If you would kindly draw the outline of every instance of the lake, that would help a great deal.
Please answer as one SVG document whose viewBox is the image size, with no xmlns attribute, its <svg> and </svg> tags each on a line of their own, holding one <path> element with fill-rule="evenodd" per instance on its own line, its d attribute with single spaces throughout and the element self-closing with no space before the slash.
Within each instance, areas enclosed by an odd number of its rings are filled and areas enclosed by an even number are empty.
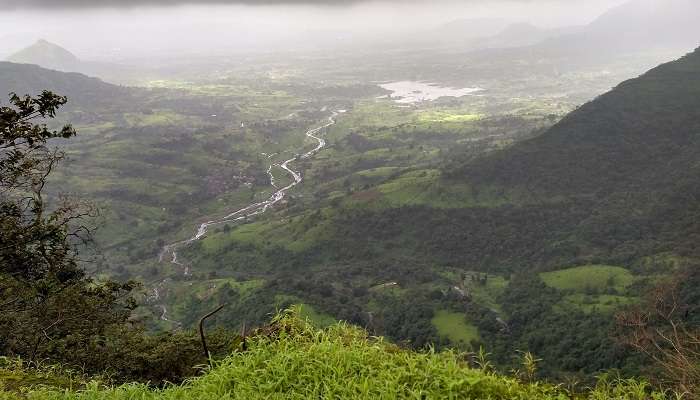
<svg viewBox="0 0 700 400">
<path fill-rule="evenodd" d="M 399 81 L 395 82 L 385 83 L 377 85 L 392 92 L 390 96 L 395 102 L 405 104 L 411 104 L 435 100 L 441 97 L 461 97 L 485 90 L 477 87 L 471 88 L 457 88 L 443 87 L 433 83 L 414 81 Z"/>
</svg>

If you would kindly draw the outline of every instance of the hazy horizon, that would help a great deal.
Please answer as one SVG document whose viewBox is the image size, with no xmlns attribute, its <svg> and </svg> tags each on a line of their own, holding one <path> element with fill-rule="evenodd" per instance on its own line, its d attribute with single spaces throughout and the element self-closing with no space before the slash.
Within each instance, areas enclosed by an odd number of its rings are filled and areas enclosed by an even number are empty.
<svg viewBox="0 0 700 400">
<path fill-rule="evenodd" d="M 542 28 L 555 28 L 587 24 L 623 0 L 600 0 L 577 4 L 551 0 L 529 1 L 442 1 L 437 7 L 435 2 L 410 1 L 356 2 L 346 5 L 301 2 L 273 5 L 230 4 L 198 5 L 194 4 L 133 6 L 105 8 L 86 7 L 72 1 L 54 2 L 52 7 L 41 9 L 40 1 L 26 2 L 23 6 L 17 2 L 6 2 L 5 11 L 0 11 L 0 56 L 5 56 L 41 38 L 62 45 L 84 59 L 111 60 L 177 52 L 222 54 L 239 51 L 277 51 L 329 42 L 367 42 L 419 35 L 454 21 L 478 19 L 500 19 L 504 25 L 495 24 L 490 31 L 484 31 L 484 37 L 496 33 L 507 23 L 530 23 Z"/>
</svg>

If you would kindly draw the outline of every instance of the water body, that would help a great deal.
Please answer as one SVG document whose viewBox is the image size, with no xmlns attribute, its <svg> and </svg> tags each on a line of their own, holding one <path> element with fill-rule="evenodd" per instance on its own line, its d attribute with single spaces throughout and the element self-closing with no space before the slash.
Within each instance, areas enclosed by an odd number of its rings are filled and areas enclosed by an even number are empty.
<svg viewBox="0 0 700 400">
<path fill-rule="evenodd" d="M 385 83 L 377 85 L 392 92 L 390 96 L 395 102 L 403 104 L 414 104 L 429 101 L 433 101 L 443 97 L 453 97 L 457 98 L 473 94 L 485 90 L 479 87 L 467 88 L 453 88 L 440 86 L 434 83 L 414 81 L 399 81 L 395 82 Z"/>
</svg>

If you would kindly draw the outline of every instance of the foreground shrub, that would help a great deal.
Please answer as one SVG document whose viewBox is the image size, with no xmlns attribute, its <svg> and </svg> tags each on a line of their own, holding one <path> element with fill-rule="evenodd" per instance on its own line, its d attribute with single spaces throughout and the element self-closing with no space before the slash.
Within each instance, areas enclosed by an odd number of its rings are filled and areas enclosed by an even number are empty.
<svg viewBox="0 0 700 400">
<path fill-rule="evenodd" d="M 403 349 L 385 342 L 381 338 L 369 337 L 364 330 L 341 323 L 324 330 L 314 329 L 308 322 L 300 320 L 294 312 L 287 312 L 275 318 L 270 325 L 259 330 L 247 340 L 245 351 L 238 351 L 217 364 L 202 377 L 162 389 L 154 389 L 144 384 L 131 384 L 107 389 L 94 381 L 82 390 L 36 390 L 28 394 L 29 399 L 241 399 L 509 399 L 547 400 L 572 398 L 638 400 L 667 398 L 661 393 L 654 392 L 645 384 L 634 381 L 604 381 L 589 393 L 574 397 L 558 387 L 542 383 L 523 383 L 514 378 L 500 376 L 492 372 L 470 368 L 462 355 L 451 351 L 438 353 L 431 351 L 420 353 Z"/>
</svg>

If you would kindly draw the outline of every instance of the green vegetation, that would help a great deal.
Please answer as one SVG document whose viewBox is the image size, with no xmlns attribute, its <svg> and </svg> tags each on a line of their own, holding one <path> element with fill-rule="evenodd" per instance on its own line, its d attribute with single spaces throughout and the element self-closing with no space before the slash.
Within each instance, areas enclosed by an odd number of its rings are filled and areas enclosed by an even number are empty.
<svg viewBox="0 0 700 400">
<path fill-rule="evenodd" d="M 588 314 L 596 312 L 605 313 L 611 313 L 624 307 L 635 303 L 636 299 L 628 296 L 604 295 L 572 294 L 564 297 L 565 306 L 569 305 L 581 310 Z"/>
<path fill-rule="evenodd" d="M 323 330 L 317 330 L 308 323 L 289 314 L 276 317 L 271 325 L 260 330 L 247 340 L 247 350 L 235 353 L 218 363 L 203 376 L 179 385 L 157 390 L 144 385 L 128 385 L 112 388 L 105 388 L 94 382 L 79 390 L 35 389 L 28 397 L 35 400 L 83 399 L 265 399 L 269 398 L 292 399 L 324 398 L 347 399 L 392 399 L 439 398 L 525 400 L 596 399 L 641 400 L 666 398 L 664 394 L 652 391 L 643 383 L 632 381 L 600 381 L 596 388 L 588 392 L 574 395 L 561 388 L 543 383 L 525 383 L 513 378 L 496 375 L 484 364 L 482 369 L 471 368 L 463 355 L 451 351 L 439 353 L 431 352 L 419 353 L 403 350 L 378 338 L 368 337 L 366 331 L 340 323 Z M 0 392 L 0 397 L 12 399 L 12 393 Z"/>
<path fill-rule="evenodd" d="M 443 310 L 436 311 L 436 313 L 431 322 L 435 325 L 439 335 L 448 337 L 450 342 L 461 347 L 468 347 L 470 343 L 481 340 L 477 329 L 474 325 L 468 324 L 464 315 L 460 313 L 456 313 Z"/>
<path fill-rule="evenodd" d="M 117 382 L 138 381 L 160 384 L 166 381 L 178 382 L 192 375 L 204 358 L 201 354 L 197 337 L 189 332 L 146 335 L 143 326 L 135 318 L 137 283 L 132 281 L 122 283 L 107 279 L 99 280 L 89 277 L 81 265 L 79 244 L 90 242 L 90 232 L 86 224 L 93 211 L 89 204 L 64 198 L 48 207 L 44 189 L 53 170 L 63 157 L 63 153 L 49 148 L 50 139 L 71 139 L 77 132 L 68 124 L 53 131 L 36 120 L 55 118 L 58 108 L 66 103 L 67 99 L 44 90 L 38 97 L 11 95 L 9 105 L 0 107 L 0 217 L 0 289 L 3 297 L 0 307 L 0 354 L 14 358 L 20 357 L 35 365 L 45 359 L 58 364 L 60 369 L 75 368 L 87 374 L 106 374 Z M 17 372 L 16 363 L 11 363 L 0 375 L 0 386 L 11 387 L 43 380 L 71 387 L 73 379 L 43 371 L 36 374 Z M 229 346 L 229 337 L 220 332 L 212 337 L 212 354 L 216 355 Z"/>
<path fill-rule="evenodd" d="M 495 310 L 499 313 L 502 313 L 502 308 L 499 302 L 508 285 L 508 280 L 502 276 L 496 275 L 487 275 L 487 281 L 482 284 L 478 282 L 467 282 L 467 286 L 470 294 L 476 303 L 488 308 Z"/>
<path fill-rule="evenodd" d="M 634 276 L 627 270 L 620 267 L 600 265 L 588 265 L 539 274 L 543 281 L 549 286 L 562 291 L 572 291 L 582 293 L 598 292 L 609 289 L 622 293 L 635 281 Z"/>
<path fill-rule="evenodd" d="M 300 318 L 304 320 L 308 320 L 314 327 L 325 328 L 334 324 L 337 322 L 334 318 L 326 314 L 322 314 L 317 312 L 312 306 L 306 304 L 302 304 L 298 306 L 298 313 Z"/>
</svg>

